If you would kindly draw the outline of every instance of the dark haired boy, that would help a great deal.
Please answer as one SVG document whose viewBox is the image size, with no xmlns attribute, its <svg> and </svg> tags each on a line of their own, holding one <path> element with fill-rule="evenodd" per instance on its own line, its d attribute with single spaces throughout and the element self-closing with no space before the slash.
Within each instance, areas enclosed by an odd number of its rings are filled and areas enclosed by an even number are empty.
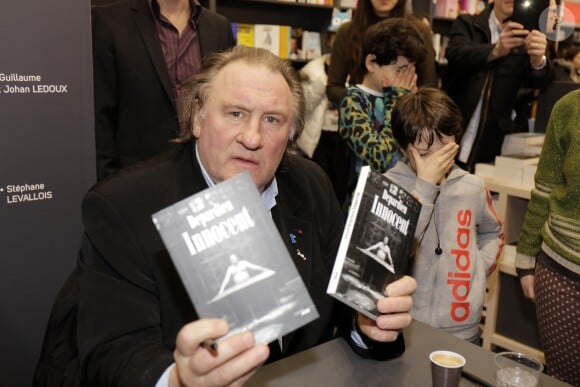
<svg viewBox="0 0 580 387">
<path fill-rule="evenodd" d="M 454 160 L 459 147 L 456 142 L 461 130 L 461 113 L 456 104 L 442 90 L 431 88 L 422 88 L 415 93 L 402 96 L 395 105 L 392 116 L 392 132 L 405 158 L 384 174 L 418 197 L 422 205 L 419 221 L 416 231 L 416 245 L 411 270 L 418 284 L 411 313 L 414 318 L 474 343 L 480 343 L 480 331 L 479 324 L 486 291 L 486 278 L 494 269 L 504 243 L 502 224 L 493 207 L 490 194 L 482 180 L 455 165 Z"/>
<path fill-rule="evenodd" d="M 350 86 L 346 89 L 339 108 L 339 133 L 350 149 L 348 156 L 350 160 L 347 181 L 347 193 L 352 192 L 356 183 L 361 165 L 370 165 L 372 169 L 382 173 L 395 164 L 398 158 L 398 149 L 390 128 L 390 118 L 393 105 L 400 96 L 416 90 L 417 76 L 415 70 L 415 64 L 423 59 L 427 51 L 419 34 L 410 22 L 403 18 L 390 18 L 371 26 L 366 30 L 363 39 L 361 70 L 364 75 L 362 83 Z M 347 196 L 346 205 L 351 200 Z"/>
</svg>

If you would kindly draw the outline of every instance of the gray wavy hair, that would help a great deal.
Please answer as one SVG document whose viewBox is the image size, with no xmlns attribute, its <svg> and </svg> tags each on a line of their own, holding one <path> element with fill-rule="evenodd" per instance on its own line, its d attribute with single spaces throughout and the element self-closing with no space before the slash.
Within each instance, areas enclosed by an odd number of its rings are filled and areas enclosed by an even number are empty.
<svg viewBox="0 0 580 387">
<path fill-rule="evenodd" d="M 225 52 L 211 54 L 204 60 L 201 71 L 192 77 L 184 84 L 182 98 L 182 107 L 180 117 L 181 130 L 179 136 L 173 142 L 183 143 L 193 139 L 193 120 L 198 111 L 202 109 L 211 92 L 216 92 L 213 87 L 218 74 L 226 65 L 236 61 L 241 61 L 253 66 L 263 66 L 283 76 L 292 94 L 292 126 L 287 147 L 287 151 L 293 150 L 295 141 L 300 135 L 304 127 L 306 103 L 299 77 L 289 61 L 278 57 L 266 49 L 241 46 L 236 46 Z"/>
</svg>

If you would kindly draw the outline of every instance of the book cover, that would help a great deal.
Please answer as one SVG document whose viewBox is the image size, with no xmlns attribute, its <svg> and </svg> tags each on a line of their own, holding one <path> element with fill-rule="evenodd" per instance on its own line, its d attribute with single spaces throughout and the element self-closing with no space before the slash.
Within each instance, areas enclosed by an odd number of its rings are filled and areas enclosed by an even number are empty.
<svg viewBox="0 0 580 387">
<path fill-rule="evenodd" d="M 249 47 L 254 47 L 254 25 L 248 24 L 236 23 L 236 35 L 237 44 Z"/>
<path fill-rule="evenodd" d="M 309 31 L 302 31 L 302 47 L 303 57 L 308 60 L 316 58 L 322 56 L 321 39 L 321 35 L 319 32 Z"/>
<path fill-rule="evenodd" d="M 230 24 L 232 31 L 233 36 L 236 38 L 236 42 L 237 40 L 237 35 L 238 23 L 232 22 Z"/>
<path fill-rule="evenodd" d="M 458 16 L 459 8 L 459 0 L 437 0 L 435 4 L 434 11 L 434 16 L 444 18 L 449 18 L 453 19 Z"/>
<path fill-rule="evenodd" d="M 280 52 L 280 25 L 256 24 L 254 26 L 254 46 L 257 47 L 266 49 L 278 56 Z"/>
<path fill-rule="evenodd" d="M 351 20 L 353 11 L 352 9 L 348 9 L 344 10 L 337 8 L 333 8 L 330 26 L 329 25 L 328 31 L 332 31 L 336 32 L 342 24 L 347 22 Z M 333 4 L 328 4 L 331 5 Z"/>
<path fill-rule="evenodd" d="M 344 230 L 329 284 L 327 293 L 372 319 L 376 319 L 379 314 L 376 306 L 378 299 L 382 297 L 386 286 L 406 273 L 421 205 L 419 201 L 408 192 L 384 176 L 371 170 L 369 166 L 364 166 L 361 170 Z"/>
<path fill-rule="evenodd" d="M 477 10 L 477 1 L 475 0 L 459 0 L 458 14 L 459 13 L 461 13 L 476 14 Z"/>
<path fill-rule="evenodd" d="M 280 49 L 279 56 L 281 58 L 288 59 L 291 53 L 292 37 L 292 27 L 285 25 L 280 25 L 280 38 L 279 51 Z"/>
<path fill-rule="evenodd" d="M 300 60 L 304 59 L 302 48 L 302 37 L 303 29 L 299 27 L 295 27 L 291 29 L 291 44 L 289 56 L 289 59 L 294 60 Z"/>
<path fill-rule="evenodd" d="M 182 200 L 152 215 L 153 221 L 165 245 L 200 318 L 223 318 L 228 322 L 230 329 L 228 336 L 241 331 L 252 330 L 258 343 L 268 343 L 288 333 L 317 318 L 318 313 L 278 231 L 249 174 L 243 173 Z"/>
</svg>

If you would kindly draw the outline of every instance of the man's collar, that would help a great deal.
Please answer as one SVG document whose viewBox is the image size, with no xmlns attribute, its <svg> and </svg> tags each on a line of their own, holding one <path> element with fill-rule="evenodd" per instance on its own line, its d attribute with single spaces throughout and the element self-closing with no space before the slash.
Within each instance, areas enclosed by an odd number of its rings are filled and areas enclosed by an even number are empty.
<svg viewBox="0 0 580 387">
<path fill-rule="evenodd" d="M 512 15 L 507 15 L 500 20 L 495 12 L 496 8 L 495 8 L 493 3 L 491 3 L 491 13 L 495 19 L 495 20 L 500 28 L 503 28 L 503 23 L 506 18 L 510 18 L 511 16 Z"/>
<path fill-rule="evenodd" d="M 274 177 L 271 183 L 267 187 L 261 194 L 262 199 L 266 208 L 270 211 L 276 204 L 276 197 L 278 193 L 278 190 L 276 178 Z M 216 185 L 216 184 L 209 175 L 199 157 L 199 154 L 197 146 L 197 140 L 194 143 L 194 148 L 195 158 L 200 168 L 203 177 L 208 187 L 212 187 Z"/>
<path fill-rule="evenodd" d="M 491 11 L 489 19 L 490 27 L 493 26 L 499 30 L 501 31 L 502 29 L 502 22 L 499 20 L 498 19 L 495 13 L 493 10 Z"/>
<path fill-rule="evenodd" d="M 195 22 L 197 22 L 197 20 L 201 12 L 202 5 L 200 4 L 198 0 L 189 0 L 190 7 L 192 12 L 191 13 L 191 17 L 189 18 Z M 147 0 L 150 8 L 153 14 L 156 18 L 159 17 L 160 13 L 160 7 L 158 1 L 159 0 Z"/>
<path fill-rule="evenodd" d="M 498 18 L 495 11 L 496 9 L 494 6 L 493 2 L 491 5 L 491 7 L 490 24 L 493 16 L 494 22 L 500 29 L 503 29 L 503 23 L 505 19 L 504 17 L 503 20 L 498 19 Z"/>
</svg>

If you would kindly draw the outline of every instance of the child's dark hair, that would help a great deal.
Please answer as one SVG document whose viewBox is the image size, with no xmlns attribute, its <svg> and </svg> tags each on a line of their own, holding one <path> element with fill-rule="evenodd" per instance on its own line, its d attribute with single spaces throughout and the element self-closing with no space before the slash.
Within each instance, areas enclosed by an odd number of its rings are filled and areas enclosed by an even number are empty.
<svg viewBox="0 0 580 387">
<path fill-rule="evenodd" d="M 366 71 L 364 67 L 362 73 L 359 64 L 361 60 L 362 52 L 362 45 L 364 33 L 368 27 L 384 19 L 385 17 L 381 17 L 376 14 L 371 0 L 359 0 L 353 13 L 352 17 L 352 21 L 348 30 L 348 38 L 347 53 L 350 63 L 357 68 L 351 76 L 361 80 Z M 403 17 L 407 14 L 406 5 L 406 0 L 398 0 L 396 5 L 386 18 Z"/>
<path fill-rule="evenodd" d="M 564 59 L 569 61 L 573 61 L 575 57 L 580 51 L 580 46 L 571 46 L 565 51 L 564 55 Z"/>
<path fill-rule="evenodd" d="M 419 88 L 417 92 L 404 95 L 397 100 L 392 115 L 392 132 L 401 149 L 406 149 L 410 145 L 415 144 L 417 140 L 422 139 L 430 146 L 434 143 L 436 137 L 441 141 L 443 135 L 459 138 L 462 128 L 462 117 L 461 112 L 456 104 L 444 91 L 434 88 Z"/>
<path fill-rule="evenodd" d="M 367 55 L 372 54 L 376 57 L 375 62 L 380 65 L 388 65 L 396 62 L 398 56 L 403 56 L 413 63 L 421 62 L 427 54 L 427 50 L 419 33 L 411 23 L 406 18 L 389 18 L 370 26 L 365 32 L 363 38 L 361 65 L 362 74 L 366 74 L 368 71 L 365 63 Z"/>
</svg>

